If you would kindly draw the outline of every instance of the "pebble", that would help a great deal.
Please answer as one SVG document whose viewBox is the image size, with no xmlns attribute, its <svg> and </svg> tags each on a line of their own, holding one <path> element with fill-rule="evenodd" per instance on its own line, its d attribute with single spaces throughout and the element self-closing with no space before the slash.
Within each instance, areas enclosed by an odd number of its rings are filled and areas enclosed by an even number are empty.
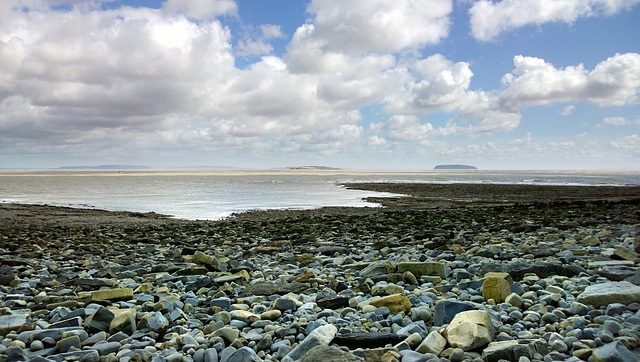
<svg viewBox="0 0 640 362">
<path fill-rule="evenodd" d="M 357 361 L 369 355 L 385 361 L 472 360 L 499 358 L 523 361 L 558 360 L 633 360 L 640 353 L 640 288 L 630 280 L 613 280 L 622 274 L 601 271 L 617 263 L 627 268 L 638 268 L 635 260 L 620 260 L 640 232 L 637 207 L 596 205 L 561 208 L 556 222 L 537 209 L 471 210 L 382 212 L 373 217 L 323 216 L 318 219 L 232 219 L 219 222 L 170 221 L 147 227 L 142 224 L 114 226 L 81 224 L 75 230 L 33 229 L 17 226 L 0 231 L 0 256 L 2 260 L 0 291 L 0 353 L 15 360 L 40 358 L 55 360 L 186 362 L 312 360 L 310 350 L 343 360 Z M 19 240 L 37 240 L 21 246 Z M 472 336 L 462 343 L 461 336 Z"/>
</svg>

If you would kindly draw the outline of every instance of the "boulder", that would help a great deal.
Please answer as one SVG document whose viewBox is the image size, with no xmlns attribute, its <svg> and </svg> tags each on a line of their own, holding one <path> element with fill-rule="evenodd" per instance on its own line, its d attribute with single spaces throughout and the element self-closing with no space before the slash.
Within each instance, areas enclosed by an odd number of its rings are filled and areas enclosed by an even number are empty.
<svg viewBox="0 0 640 362">
<path fill-rule="evenodd" d="M 113 289 L 106 289 L 94 291 L 90 292 L 88 295 L 84 295 L 79 298 L 86 302 L 97 301 L 126 301 L 134 299 L 133 296 L 133 289 L 129 288 L 117 288 Z"/>
<path fill-rule="evenodd" d="M 628 261 L 633 261 L 639 258 L 640 258 L 640 254 L 630 249 L 620 245 L 616 245 L 614 249 L 614 255 L 615 255 L 619 257 Z"/>
<path fill-rule="evenodd" d="M 411 303 L 407 297 L 401 293 L 377 298 L 368 303 L 378 308 L 385 306 L 389 309 L 390 313 L 395 314 L 401 311 L 409 312 L 411 308 Z"/>
<path fill-rule="evenodd" d="M 298 360 L 314 347 L 322 345 L 327 346 L 334 338 L 337 332 L 337 328 L 334 325 L 328 324 L 316 328 L 306 336 L 304 340 L 283 358 L 283 361 L 287 362 L 296 361 Z"/>
<path fill-rule="evenodd" d="M 622 342 L 618 341 L 613 341 L 615 342 L 607 343 L 600 347 L 594 349 L 591 358 L 589 358 L 589 361 L 598 362 L 615 362 L 619 361 L 630 362 L 636 362 L 640 360 L 637 356 L 632 353 Z"/>
<path fill-rule="evenodd" d="M 448 270 L 444 263 L 438 262 L 400 262 L 398 265 L 398 272 L 400 273 L 411 272 L 415 277 L 419 278 L 422 276 L 438 276 L 445 280 Z"/>
<path fill-rule="evenodd" d="M 483 283 L 482 290 L 482 295 L 485 300 L 493 299 L 496 303 L 500 303 L 504 301 L 511 293 L 511 289 L 508 281 L 502 277 L 496 276 L 492 276 L 486 278 Z"/>
<path fill-rule="evenodd" d="M 495 330 L 488 312 L 483 310 L 473 310 L 458 313 L 453 319 L 446 329 L 446 338 L 449 344 L 455 348 L 460 348 L 467 351 L 484 346 L 493 341 L 495 334 Z"/>
<path fill-rule="evenodd" d="M 28 319 L 28 315 L 4 315 L 0 317 L 0 336 L 6 336 L 10 331 L 17 330 L 24 325 L 27 324 Z"/>
<path fill-rule="evenodd" d="M 582 293 L 577 296 L 577 302 L 596 307 L 604 306 L 615 303 L 629 304 L 635 302 L 640 302 L 640 287 L 628 282 L 624 281 L 622 282 L 611 282 L 591 285 L 586 288 Z"/>
</svg>

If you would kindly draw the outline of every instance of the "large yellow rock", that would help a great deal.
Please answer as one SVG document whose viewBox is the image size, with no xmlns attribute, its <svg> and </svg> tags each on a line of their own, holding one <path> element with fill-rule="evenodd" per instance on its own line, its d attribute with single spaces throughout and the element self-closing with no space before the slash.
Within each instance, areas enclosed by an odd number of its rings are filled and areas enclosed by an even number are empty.
<svg viewBox="0 0 640 362">
<path fill-rule="evenodd" d="M 114 289 L 108 289 L 95 291 L 91 292 L 90 301 L 125 301 L 133 299 L 133 290 L 130 288 L 118 288 Z"/>
<path fill-rule="evenodd" d="M 493 299 L 496 303 L 500 303 L 504 301 L 511 293 L 510 285 L 508 281 L 500 277 L 489 277 L 484 280 L 482 288 L 482 295 L 485 300 Z"/>
<path fill-rule="evenodd" d="M 455 348 L 460 348 L 466 351 L 472 350 L 486 345 L 493 341 L 495 336 L 495 330 L 488 312 L 481 310 L 472 310 L 458 313 L 453 319 L 446 329 L 446 338 L 449 344 Z"/>
<path fill-rule="evenodd" d="M 123 331 L 130 335 L 137 330 L 136 323 L 136 312 L 135 308 L 130 308 L 121 310 L 119 309 L 111 310 L 115 317 L 110 323 L 109 332 L 110 334 L 114 334 L 120 331 Z"/>
<path fill-rule="evenodd" d="M 408 298 L 403 294 L 400 293 L 382 297 L 373 300 L 368 303 L 378 308 L 386 306 L 392 314 L 396 314 L 401 311 L 409 312 L 411 308 L 411 304 Z"/>
</svg>

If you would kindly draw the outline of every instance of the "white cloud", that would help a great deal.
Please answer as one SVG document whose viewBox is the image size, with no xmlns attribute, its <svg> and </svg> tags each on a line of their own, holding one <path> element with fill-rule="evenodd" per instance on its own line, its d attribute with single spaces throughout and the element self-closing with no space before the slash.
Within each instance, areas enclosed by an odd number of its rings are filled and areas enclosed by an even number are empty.
<svg viewBox="0 0 640 362">
<path fill-rule="evenodd" d="M 607 117 L 603 119 L 604 123 L 610 124 L 616 126 L 621 126 L 630 124 L 630 122 L 624 117 Z"/>
<path fill-rule="evenodd" d="M 591 71 L 586 70 L 582 65 L 557 68 L 541 59 L 519 55 L 514 57 L 515 68 L 513 72 L 505 75 L 502 80 L 506 88 L 500 94 L 501 109 L 515 111 L 531 105 L 544 105 L 558 102 L 577 101 L 583 101 L 603 106 L 618 106 L 639 103 L 638 93 L 640 89 L 640 53 L 626 53 L 613 56 L 600 63 Z"/>
<path fill-rule="evenodd" d="M 503 32 L 531 24 L 536 25 L 552 22 L 574 23 L 579 18 L 595 16 L 611 15 L 630 8 L 638 4 L 640 0 L 504 0 L 495 2 L 490 0 L 479 0 L 469 10 L 472 32 L 475 38 L 482 41 L 487 41 L 491 40 Z"/>
<path fill-rule="evenodd" d="M 572 114 L 575 109 L 575 106 L 573 105 L 569 105 L 565 107 L 564 107 L 561 113 L 559 114 L 562 116 L 568 116 Z"/>
<path fill-rule="evenodd" d="M 350 54 L 359 54 L 371 52 L 397 52 L 407 48 L 416 47 L 437 43 L 448 34 L 449 24 L 449 15 L 452 10 L 452 0 L 432 0 L 427 3 L 417 0 L 380 0 L 358 1 L 326 0 L 313 0 L 309 5 L 307 11 L 313 15 L 314 30 L 310 35 L 322 42 L 322 47 L 328 51 Z M 301 31 L 307 32 L 308 28 Z"/>
<path fill-rule="evenodd" d="M 639 155 L 640 155 L 640 136 L 636 134 L 631 135 L 627 136 L 620 140 L 616 141 L 610 142 L 609 146 L 615 149 L 624 150 L 630 151 Z"/>
</svg>

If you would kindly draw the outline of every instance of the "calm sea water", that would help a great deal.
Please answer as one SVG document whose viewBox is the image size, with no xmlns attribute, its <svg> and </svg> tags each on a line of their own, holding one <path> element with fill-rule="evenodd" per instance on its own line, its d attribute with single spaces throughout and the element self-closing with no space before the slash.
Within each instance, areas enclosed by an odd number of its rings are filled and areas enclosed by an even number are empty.
<svg viewBox="0 0 640 362">
<path fill-rule="evenodd" d="M 436 170 L 416 172 L 348 171 L 319 171 L 315 172 L 297 171 L 238 171 L 164 172 L 106 171 L 102 172 L 78 171 L 49 171 L 45 172 L 11 171 L 0 172 L 0 202 L 12 202 L 79 207 L 123 211 L 148 212 L 152 211 L 186 219 L 218 219 L 226 217 L 234 213 L 258 209 L 304 209 L 334 206 L 376 207 L 380 205 L 364 202 L 364 197 L 385 195 L 380 193 L 347 189 L 339 185 L 344 182 L 413 182 L 436 183 L 483 183 L 573 185 L 640 185 L 640 172 L 554 172 L 532 171 L 462 171 Z"/>
</svg>

